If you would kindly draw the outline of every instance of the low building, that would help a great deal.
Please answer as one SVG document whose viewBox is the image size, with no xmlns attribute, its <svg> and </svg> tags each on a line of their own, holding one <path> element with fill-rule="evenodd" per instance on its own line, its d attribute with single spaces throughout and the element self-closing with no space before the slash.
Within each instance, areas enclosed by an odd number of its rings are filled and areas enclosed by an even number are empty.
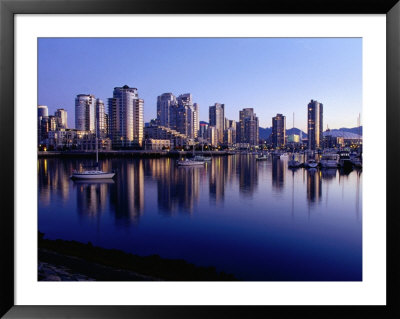
<svg viewBox="0 0 400 319">
<path fill-rule="evenodd" d="M 186 145 L 187 136 L 184 134 L 178 132 L 178 131 L 162 126 L 158 125 L 154 125 L 154 126 L 145 127 L 144 130 L 144 134 L 146 139 L 162 140 L 169 140 L 170 142 L 170 146 L 171 148 L 178 147 L 182 147 Z"/>
<path fill-rule="evenodd" d="M 170 140 L 162 139 L 146 139 L 145 142 L 145 149 L 148 150 L 161 150 L 170 149 L 171 147 L 171 142 Z"/>
</svg>

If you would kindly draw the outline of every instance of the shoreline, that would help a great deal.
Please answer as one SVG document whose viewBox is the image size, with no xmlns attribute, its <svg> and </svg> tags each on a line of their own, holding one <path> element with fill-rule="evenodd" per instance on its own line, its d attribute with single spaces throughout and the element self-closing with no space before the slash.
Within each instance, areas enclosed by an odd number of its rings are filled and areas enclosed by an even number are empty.
<svg viewBox="0 0 400 319">
<path fill-rule="evenodd" d="M 182 259 L 171 259 L 163 258 L 158 255 L 141 256 L 121 251 L 123 250 L 100 248 L 102 247 L 94 246 L 90 242 L 86 243 L 56 239 L 57 240 L 44 239 L 44 234 L 39 232 L 38 245 L 38 280 L 43 281 L 68 281 L 83 280 L 81 278 L 89 278 L 86 280 L 101 281 L 237 281 L 234 275 L 216 271 L 215 267 L 209 267 L 197 266 Z"/>
<path fill-rule="evenodd" d="M 116 158 L 120 157 L 143 158 L 152 158 L 169 157 L 173 157 L 192 156 L 194 151 L 163 151 L 141 150 L 111 150 L 109 151 L 99 151 L 99 158 Z M 80 151 L 37 151 L 38 158 L 53 157 L 89 157 L 91 158 L 96 155 L 96 150 Z M 200 151 L 195 151 L 195 155 L 218 156 L 224 156 L 233 155 L 228 151 L 208 151 L 204 152 Z"/>
</svg>

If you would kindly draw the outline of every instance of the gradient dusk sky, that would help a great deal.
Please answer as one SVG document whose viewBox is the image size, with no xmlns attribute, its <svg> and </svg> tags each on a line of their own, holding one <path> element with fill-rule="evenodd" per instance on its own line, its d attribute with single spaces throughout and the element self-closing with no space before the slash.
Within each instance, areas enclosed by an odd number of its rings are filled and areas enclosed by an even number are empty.
<svg viewBox="0 0 400 319">
<path fill-rule="evenodd" d="M 38 43 L 38 105 L 48 105 L 50 116 L 58 108 L 65 108 L 68 112 L 68 126 L 74 129 L 74 101 L 77 94 L 93 94 L 107 103 L 107 98 L 112 97 L 114 87 L 126 85 L 138 88 L 139 97 L 144 99 L 144 122 L 156 117 L 156 96 L 169 91 L 176 95 L 192 92 L 194 102 L 199 104 L 200 120 L 208 121 L 208 108 L 216 102 L 225 104 L 225 117 L 238 121 L 241 108 L 253 107 L 259 119 L 260 127 L 270 127 L 274 116 L 278 113 L 285 115 L 287 128 L 293 127 L 293 113 L 295 113 L 295 126 L 306 132 L 307 105 L 312 98 L 324 104 L 324 128 L 357 127 L 357 119 L 362 110 L 362 38 L 39 38 Z"/>
</svg>

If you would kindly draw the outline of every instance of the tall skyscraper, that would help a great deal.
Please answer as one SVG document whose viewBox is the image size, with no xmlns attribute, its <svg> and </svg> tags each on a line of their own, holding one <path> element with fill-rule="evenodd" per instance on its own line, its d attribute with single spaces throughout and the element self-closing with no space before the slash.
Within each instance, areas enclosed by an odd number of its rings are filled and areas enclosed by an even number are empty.
<svg viewBox="0 0 400 319">
<path fill-rule="evenodd" d="M 47 134 L 48 129 L 48 125 L 47 121 L 48 117 L 48 110 L 47 106 L 43 105 L 38 105 L 38 118 L 37 127 L 38 141 L 38 145 L 44 139 L 46 134 Z"/>
<path fill-rule="evenodd" d="M 64 109 L 62 108 L 58 108 L 55 113 L 55 117 L 57 118 L 57 126 L 58 128 L 62 128 L 64 129 L 68 128 L 67 119 L 67 111 Z"/>
<path fill-rule="evenodd" d="M 198 137 L 203 139 L 207 139 L 208 137 L 208 123 L 204 122 L 205 121 L 200 121 L 199 126 L 199 130 Z"/>
<path fill-rule="evenodd" d="M 97 136 L 100 137 L 105 137 L 106 135 L 106 130 L 107 126 L 106 119 L 105 107 L 104 102 L 100 99 L 96 99 L 96 124 Z"/>
<path fill-rule="evenodd" d="M 236 125 L 236 121 L 232 120 L 225 119 L 225 123 L 224 140 L 224 144 L 231 146 L 236 143 L 236 131 L 237 127 Z"/>
<path fill-rule="evenodd" d="M 258 118 L 254 112 L 253 108 L 245 108 L 239 112 L 239 125 L 238 132 L 240 135 L 239 139 L 241 143 L 247 143 L 250 145 L 254 146 L 259 144 L 259 122 Z"/>
<path fill-rule="evenodd" d="M 75 99 L 75 129 L 82 131 L 88 131 L 95 132 L 95 111 L 96 99 L 94 95 L 88 94 L 79 94 Z"/>
<path fill-rule="evenodd" d="M 189 138 L 194 138 L 194 112 L 192 95 L 190 93 L 186 93 L 178 96 L 177 101 L 177 108 L 174 109 L 174 113 L 172 123 L 172 128 L 181 133 L 186 135 L 188 139 Z"/>
<path fill-rule="evenodd" d="M 109 112 L 108 112 L 110 127 L 110 133 L 113 145 L 113 147 L 131 147 L 137 145 L 141 146 L 143 141 L 143 129 L 144 125 L 143 120 L 143 109 L 144 101 L 138 97 L 138 92 L 136 88 L 131 88 L 126 85 L 122 87 L 115 87 L 113 93 L 113 98 L 108 98 L 108 106 Z"/>
<path fill-rule="evenodd" d="M 194 128 L 193 137 L 196 138 L 198 137 L 199 131 L 199 107 L 197 103 L 194 103 L 193 106 L 193 116 Z"/>
<path fill-rule="evenodd" d="M 48 107 L 45 105 L 38 105 L 38 117 L 47 117 L 48 115 Z"/>
<path fill-rule="evenodd" d="M 163 126 L 170 128 L 171 126 L 172 118 L 174 110 L 177 106 L 177 101 L 175 96 L 171 93 L 163 93 L 163 94 L 157 97 L 157 124 Z"/>
<path fill-rule="evenodd" d="M 308 148 L 311 150 L 315 150 L 322 147 L 323 137 L 323 104 L 318 102 L 314 100 L 310 100 L 312 101 L 308 104 L 307 110 L 308 118 L 307 122 L 308 136 Z"/>
<path fill-rule="evenodd" d="M 224 108 L 224 104 L 216 103 L 214 105 L 209 107 L 209 124 L 210 126 L 214 126 L 216 130 L 217 138 L 218 143 L 222 144 L 223 142 L 224 137 L 225 121 Z"/>
<path fill-rule="evenodd" d="M 278 147 L 284 147 L 286 143 L 286 117 L 281 114 L 277 114 L 277 116 L 272 118 L 272 138 L 273 146 L 277 148 Z"/>
</svg>

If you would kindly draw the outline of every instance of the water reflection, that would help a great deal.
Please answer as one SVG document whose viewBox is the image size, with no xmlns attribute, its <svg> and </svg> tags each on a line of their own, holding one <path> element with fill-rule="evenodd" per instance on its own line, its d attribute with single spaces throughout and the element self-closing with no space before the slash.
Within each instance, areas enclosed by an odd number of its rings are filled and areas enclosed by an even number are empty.
<svg viewBox="0 0 400 319">
<path fill-rule="evenodd" d="M 120 161 L 112 160 L 112 168 L 115 169 L 119 177 L 115 179 L 115 186 L 110 188 L 110 203 L 111 209 L 114 213 L 117 224 L 129 224 L 130 222 L 137 223 L 144 210 L 144 175 L 143 160 L 127 161 Z"/>
<path fill-rule="evenodd" d="M 258 164 L 254 156 L 248 155 L 239 155 L 236 167 L 236 171 L 239 177 L 239 190 L 241 195 L 250 197 L 257 188 L 258 182 Z M 227 160 L 232 160 L 229 156 Z"/>
<path fill-rule="evenodd" d="M 108 191 L 108 184 L 115 183 L 111 180 L 98 180 L 96 181 L 74 181 L 74 183 L 77 188 L 77 210 L 78 214 L 83 215 L 90 217 L 94 217 L 103 213 L 106 209 Z"/>
<path fill-rule="evenodd" d="M 285 178 L 285 174 L 286 170 L 284 169 L 287 164 L 287 162 L 282 160 L 278 157 L 274 157 L 272 160 L 272 183 L 273 187 L 277 190 L 282 190 L 284 186 Z"/>
<path fill-rule="evenodd" d="M 321 201 L 322 193 L 322 173 L 316 169 L 312 168 L 311 168 L 307 170 L 307 198 L 310 205 L 314 205 L 317 202 Z"/>
<path fill-rule="evenodd" d="M 200 198 L 208 199 L 209 204 L 221 208 L 234 199 L 233 194 L 239 193 L 246 200 L 250 200 L 256 196 L 262 196 L 266 201 L 272 191 L 277 191 L 283 196 L 278 200 L 292 204 L 286 209 L 294 215 L 296 202 L 302 203 L 300 196 L 304 196 L 309 207 L 316 207 L 323 201 L 328 208 L 329 192 L 341 191 L 342 199 L 347 194 L 345 188 L 353 189 L 355 210 L 358 218 L 361 214 L 361 171 L 345 172 L 335 169 L 305 169 L 289 170 L 286 162 L 278 158 L 257 162 L 254 156 L 247 155 L 215 157 L 203 167 L 177 167 L 173 158 L 151 159 L 110 159 L 101 161 L 101 169 L 106 170 L 116 170 L 116 177 L 112 180 L 90 182 L 84 181 L 72 182 L 69 177 L 75 167 L 89 165 L 90 160 L 74 159 L 38 159 L 38 191 L 39 203 L 41 207 L 51 206 L 54 201 L 70 202 L 73 192 L 76 197 L 75 210 L 79 216 L 94 217 L 109 212 L 117 225 L 137 224 L 146 212 L 146 198 L 156 204 L 158 214 L 173 216 L 178 213 L 190 215 L 204 204 Z M 260 183 L 263 187 L 257 190 Z"/>
</svg>

